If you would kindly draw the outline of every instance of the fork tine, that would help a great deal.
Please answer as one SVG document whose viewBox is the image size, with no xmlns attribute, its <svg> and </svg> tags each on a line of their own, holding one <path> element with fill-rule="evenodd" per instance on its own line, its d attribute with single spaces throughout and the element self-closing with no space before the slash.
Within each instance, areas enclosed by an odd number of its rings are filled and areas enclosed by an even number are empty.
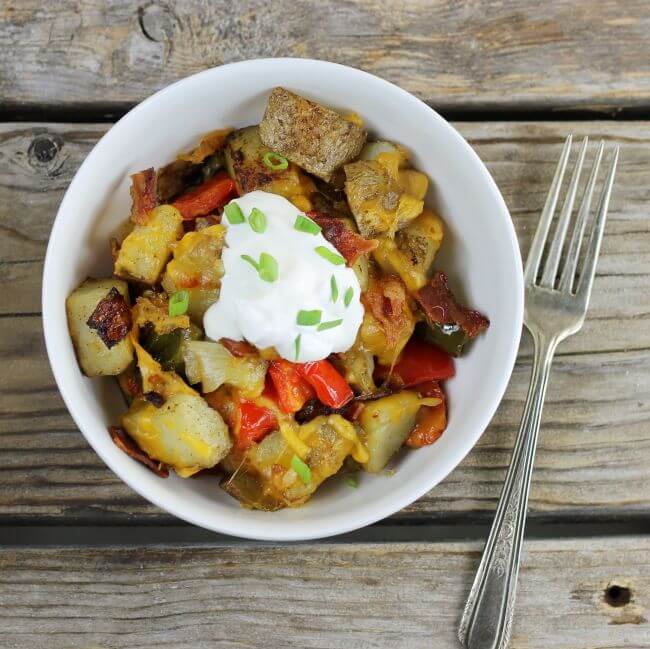
<svg viewBox="0 0 650 649">
<path fill-rule="evenodd" d="M 593 284 L 597 262 L 601 245 L 610 198 L 616 170 L 619 151 L 618 144 L 613 150 L 610 169 L 600 197 L 597 214 L 594 223 L 590 238 L 583 269 L 580 274 L 580 278 L 577 290 L 577 296 L 581 301 L 585 309 L 587 308 Z"/>
<path fill-rule="evenodd" d="M 560 191 L 562 182 L 568 159 L 572 141 L 572 135 L 569 135 L 566 139 L 555 174 L 553 181 L 546 200 L 535 235 L 529 252 L 525 270 L 525 282 L 528 284 L 534 284 L 535 282 L 548 233 L 553 217 Z"/>
<path fill-rule="evenodd" d="M 587 185 L 584 191 L 578 215 L 573 231 L 568 250 L 567 256 L 558 287 L 558 291 L 571 292 L 573 286 L 577 264 L 579 257 L 587 218 L 589 214 L 597 176 L 604 148 L 604 141 L 601 140 L 596 153 Z"/>
<path fill-rule="evenodd" d="M 549 288 L 553 288 L 554 286 L 564 242 L 572 213 L 588 142 L 588 138 L 584 137 L 578 157 L 575 163 L 568 191 L 558 220 L 557 225 L 545 264 L 540 285 Z"/>
</svg>

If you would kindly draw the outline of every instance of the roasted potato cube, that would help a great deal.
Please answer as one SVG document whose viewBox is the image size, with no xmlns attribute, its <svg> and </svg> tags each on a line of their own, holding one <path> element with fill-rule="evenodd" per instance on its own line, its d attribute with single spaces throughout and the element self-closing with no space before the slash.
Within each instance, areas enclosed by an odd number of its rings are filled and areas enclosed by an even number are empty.
<svg viewBox="0 0 650 649">
<path fill-rule="evenodd" d="M 256 190 L 263 190 L 283 196 L 303 211 L 309 211 L 312 207 L 309 197 L 316 191 L 314 184 L 301 169 L 294 164 L 290 163 L 287 169 L 280 169 L 274 170 L 264 165 L 264 155 L 270 152 L 270 148 L 262 143 L 258 126 L 251 126 L 233 132 L 228 138 L 225 151 L 226 166 L 229 174 L 235 181 L 239 195 Z"/>
<path fill-rule="evenodd" d="M 140 397 L 134 401 L 129 410 L 122 418 L 122 426 L 148 456 L 170 466 L 182 477 L 188 477 L 202 469 L 211 468 L 227 455 L 232 445 L 227 426 L 217 411 L 212 409 L 198 394 L 172 394 L 159 408 Z"/>
<path fill-rule="evenodd" d="M 148 222 L 143 225 L 136 225 L 131 233 L 126 237 L 122 243 L 115 261 L 114 271 L 117 276 L 151 285 L 156 284 L 172 252 L 172 244 L 183 235 L 182 217 L 179 211 L 171 205 L 162 205 L 151 211 Z"/>
<path fill-rule="evenodd" d="M 328 182 L 335 170 L 358 156 L 366 140 L 366 134 L 364 130 L 338 113 L 322 105 L 295 94 L 281 87 L 276 87 L 270 95 L 264 117 L 260 125 L 260 134 L 262 142 L 273 150 L 283 155 L 307 171 Z"/>
<path fill-rule="evenodd" d="M 66 301 L 66 309 L 69 329 L 79 363 L 84 374 L 90 377 L 105 375 L 118 375 L 128 367 L 133 358 L 133 347 L 128 335 L 109 347 L 96 330 L 90 327 L 88 322 L 99 304 L 114 289 L 129 303 L 128 287 L 126 282 L 116 279 L 88 279 L 70 294 Z"/>
<path fill-rule="evenodd" d="M 382 471 L 390 459 L 402 446 L 415 426 L 417 414 L 422 400 L 416 392 L 408 391 L 404 391 L 373 401 L 367 402 L 360 416 L 358 421 L 366 435 L 366 443 L 370 459 L 362 465 L 368 472 L 375 473 Z"/>
<path fill-rule="evenodd" d="M 395 239 L 382 238 L 377 249 L 373 251 L 373 257 L 385 273 L 398 275 L 411 292 L 415 292 L 425 285 L 434 259 L 444 236 L 444 223 L 436 214 L 425 208 L 420 216 L 396 234 Z"/>
</svg>

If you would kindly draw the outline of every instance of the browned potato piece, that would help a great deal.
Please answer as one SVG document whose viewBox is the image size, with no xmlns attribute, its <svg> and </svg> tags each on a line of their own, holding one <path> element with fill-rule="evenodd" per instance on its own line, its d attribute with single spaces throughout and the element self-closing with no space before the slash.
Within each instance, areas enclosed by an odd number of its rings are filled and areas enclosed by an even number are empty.
<svg viewBox="0 0 650 649">
<path fill-rule="evenodd" d="M 358 156 L 366 140 L 366 134 L 364 130 L 338 113 L 315 102 L 308 100 L 281 87 L 277 87 L 271 92 L 263 120 L 260 125 L 260 135 L 263 143 L 309 172 L 328 182 L 335 170 Z"/>
</svg>

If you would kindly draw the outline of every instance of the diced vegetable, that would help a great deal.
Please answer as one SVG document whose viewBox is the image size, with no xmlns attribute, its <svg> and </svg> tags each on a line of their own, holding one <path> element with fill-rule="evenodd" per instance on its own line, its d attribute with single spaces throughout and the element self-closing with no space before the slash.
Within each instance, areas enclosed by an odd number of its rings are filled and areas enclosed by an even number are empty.
<svg viewBox="0 0 650 649">
<path fill-rule="evenodd" d="M 367 453 L 353 425 L 338 415 L 318 417 L 297 428 L 297 437 L 308 450 L 304 457 L 300 457 L 286 440 L 281 432 L 270 433 L 263 440 L 248 451 L 244 470 L 256 476 L 262 486 L 264 494 L 280 502 L 285 506 L 295 507 L 307 501 L 325 479 L 334 474 L 340 469 L 346 457 L 350 455 L 365 458 Z M 301 476 L 291 464 L 297 464 L 293 457 L 297 457 L 307 467 L 308 472 L 301 469 Z M 310 480 L 304 481 L 309 474 Z"/>
<path fill-rule="evenodd" d="M 237 435 L 236 446 L 243 450 L 249 447 L 254 443 L 259 442 L 265 435 L 274 430 L 278 430 L 278 422 L 275 413 L 271 410 L 248 400 L 241 400 L 239 405 L 241 413 L 240 425 Z"/>
<path fill-rule="evenodd" d="M 357 339 L 352 347 L 347 351 L 338 355 L 338 361 L 344 372 L 344 377 L 347 383 L 357 390 L 360 394 L 369 394 L 375 391 L 376 387 L 373 379 L 374 367 L 374 357 L 363 345 L 360 339 Z"/>
<path fill-rule="evenodd" d="M 186 233 L 173 249 L 173 258 L 169 261 L 162 279 L 162 285 L 166 292 L 171 295 L 180 290 L 187 290 L 189 294 L 188 314 L 193 321 L 201 325 L 204 313 L 218 298 L 221 279 L 224 271 L 221 256 L 224 241 L 225 229 L 223 225 L 213 225 L 200 230 Z"/>
<path fill-rule="evenodd" d="M 260 125 L 260 137 L 264 144 L 274 151 L 283 155 L 309 172 L 327 181 L 335 170 L 359 155 L 366 139 L 365 131 L 333 110 L 295 94 L 283 88 L 277 87 L 271 92 L 263 120 Z"/>
<path fill-rule="evenodd" d="M 304 172 L 294 164 L 289 164 L 286 169 L 271 169 L 264 162 L 264 156 L 273 151 L 261 141 L 258 126 L 251 126 L 233 132 L 228 139 L 225 151 L 228 172 L 236 183 L 237 190 L 240 195 L 256 190 L 266 191 L 284 196 L 301 210 L 306 211 L 311 210 L 310 195 L 315 192 L 315 185 Z"/>
<path fill-rule="evenodd" d="M 183 348 L 186 375 L 192 384 L 201 383 L 203 393 L 212 392 L 225 383 L 240 389 L 243 397 L 251 399 L 260 395 L 264 389 L 265 378 L 268 363 L 257 356 L 249 356 L 235 357 L 220 343 L 208 341 L 185 341 Z"/>
<path fill-rule="evenodd" d="M 321 360 L 297 365 L 300 374 L 311 386 L 314 390 L 319 400 L 326 405 L 333 408 L 340 408 L 350 401 L 354 395 L 353 391 L 344 379 L 329 361 L 325 360 Z"/>
<path fill-rule="evenodd" d="M 222 172 L 198 186 L 183 194 L 174 201 L 173 206 L 177 208 L 185 221 L 208 214 L 223 206 L 235 192 L 235 182 L 224 172 Z"/>
<path fill-rule="evenodd" d="M 366 403 L 358 421 L 365 433 L 369 457 L 368 461 L 364 463 L 364 468 L 371 473 L 377 473 L 383 470 L 390 459 L 402 446 L 409 436 L 416 423 L 416 417 L 422 403 L 420 396 L 415 392 L 405 390 L 389 396 Z"/>
<path fill-rule="evenodd" d="M 417 417 L 416 424 L 406 441 L 407 446 L 418 448 L 425 445 L 429 445 L 437 441 L 444 431 L 447 425 L 446 401 L 444 399 L 436 406 L 423 406 L 420 410 Z"/>
<path fill-rule="evenodd" d="M 122 419 L 122 425 L 143 451 L 152 458 L 172 467 L 182 477 L 189 477 L 200 470 L 213 467 L 226 455 L 232 446 L 226 425 L 218 412 L 209 407 L 201 397 L 195 394 L 172 394 L 159 408 L 143 399 L 136 399 Z"/>
<path fill-rule="evenodd" d="M 300 373 L 298 369 L 298 365 L 282 359 L 271 361 L 269 368 L 269 375 L 272 382 L 280 409 L 287 414 L 291 414 L 301 409 L 308 399 L 314 395 L 314 391 L 310 385 Z"/>
<path fill-rule="evenodd" d="M 406 388 L 430 381 L 447 379 L 453 377 L 455 373 L 453 358 L 440 348 L 413 337 L 407 344 L 394 367 L 392 373 Z"/>
<path fill-rule="evenodd" d="M 265 492 L 265 488 L 262 480 L 260 476 L 249 473 L 245 469 L 241 469 L 222 481 L 221 486 L 224 490 L 239 501 L 244 507 L 269 512 L 276 511 L 285 507 L 283 502 L 271 494 Z"/>
<path fill-rule="evenodd" d="M 150 285 L 156 284 L 172 251 L 172 244 L 183 235 L 182 218 L 180 212 L 171 205 L 161 205 L 150 212 L 149 221 L 144 225 L 136 225 L 131 233 L 125 238 L 120 247 L 115 263 L 114 272 L 119 277 Z"/>
<path fill-rule="evenodd" d="M 403 167 L 406 163 L 408 159 L 408 154 L 403 148 L 393 143 L 386 141 L 374 141 L 372 142 L 368 142 L 364 147 L 360 155 L 360 160 L 377 160 L 380 154 L 391 154 L 397 158 L 399 167 Z"/>
<path fill-rule="evenodd" d="M 151 354 L 154 359 L 160 363 L 164 370 L 179 373 L 184 372 L 183 346 L 184 341 L 189 340 L 199 340 L 203 337 L 202 330 L 193 324 L 187 329 L 178 328 L 164 334 L 158 334 L 153 326 L 148 327 L 146 326 L 140 330 L 140 341 L 143 347 Z"/>
<path fill-rule="evenodd" d="M 440 246 L 444 235 L 444 226 L 442 220 L 425 207 L 421 215 L 397 233 L 394 239 L 384 237 L 380 240 L 378 248 L 373 252 L 373 257 L 385 273 L 398 275 L 410 291 L 414 293 L 426 284 L 431 265 Z"/>
<path fill-rule="evenodd" d="M 81 369 L 87 376 L 118 375 L 129 366 L 133 358 L 133 347 L 128 335 L 108 347 L 96 329 L 90 327 L 88 322 L 100 302 L 115 289 L 128 306 L 129 298 L 127 282 L 115 279 L 88 279 L 74 290 L 66 300 L 66 310 L 69 330 Z"/>
</svg>

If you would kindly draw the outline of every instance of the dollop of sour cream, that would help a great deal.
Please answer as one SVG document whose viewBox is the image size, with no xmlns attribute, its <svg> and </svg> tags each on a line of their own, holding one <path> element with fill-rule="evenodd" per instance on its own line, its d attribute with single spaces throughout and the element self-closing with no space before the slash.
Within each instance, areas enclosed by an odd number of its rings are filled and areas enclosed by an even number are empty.
<svg viewBox="0 0 650 649">
<path fill-rule="evenodd" d="M 323 359 L 332 353 L 346 351 L 353 345 L 363 318 L 363 307 L 360 301 L 360 286 L 354 271 L 348 267 L 337 249 L 324 238 L 317 225 L 284 197 L 263 191 L 254 191 L 233 200 L 225 209 L 222 224 L 227 228 L 222 256 L 224 270 L 219 299 L 204 314 L 205 335 L 214 340 L 225 338 L 248 341 L 260 349 L 274 347 L 281 357 L 294 362 L 305 362 Z"/>
</svg>

